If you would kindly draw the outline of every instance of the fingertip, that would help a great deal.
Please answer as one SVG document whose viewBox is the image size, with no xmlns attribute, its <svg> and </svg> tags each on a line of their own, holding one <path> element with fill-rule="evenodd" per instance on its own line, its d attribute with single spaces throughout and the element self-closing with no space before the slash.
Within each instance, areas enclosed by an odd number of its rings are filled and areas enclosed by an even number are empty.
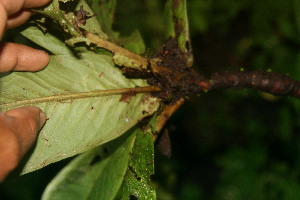
<svg viewBox="0 0 300 200">
<path fill-rule="evenodd" d="M 42 128 L 45 123 L 47 119 L 47 117 L 45 113 L 41 110 L 40 111 L 39 116 L 40 114 L 40 118 L 39 125 L 40 123 L 40 128 Z"/>
<path fill-rule="evenodd" d="M 16 27 L 24 23 L 29 19 L 32 14 L 33 13 L 29 10 L 24 10 L 19 12 L 14 15 L 10 16 L 8 20 L 7 21 L 6 29 L 11 29 Z"/>
<path fill-rule="evenodd" d="M 6 25 L 7 17 L 8 17 L 5 9 L 1 3 L 0 5 L 0 39 L 2 39 L 3 34 L 6 27 Z"/>
<path fill-rule="evenodd" d="M 50 59 L 48 54 L 44 51 L 35 49 L 24 45 L 11 43 L 5 43 L 1 45 L 0 50 L 0 72 L 17 71 L 37 71 L 45 68 L 48 64 Z"/>
<path fill-rule="evenodd" d="M 3 113 L 0 112 L 0 169 L 0 182 L 4 180 L 8 173 L 10 173 L 18 164 L 21 159 L 33 144 L 36 139 L 38 131 L 43 125 L 46 120 L 46 116 L 39 108 L 28 106 L 24 107 L 12 109 Z"/>
<path fill-rule="evenodd" d="M 30 106 L 26 106 L 22 107 L 13 109 L 10 110 L 5 113 L 7 116 L 14 117 L 15 121 L 20 128 L 24 127 L 23 128 L 22 132 L 23 130 L 24 132 L 26 128 L 30 128 L 26 132 L 37 133 L 39 129 L 43 126 L 47 118 L 45 113 L 40 109 L 36 107 Z"/>
<path fill-rule="evenodd" d="M 38 71 L 43 69 L 48 65 L 50 61 L 50 57 L 48 53 L 46 51 L 34 49 L 33 48 L 32 53 L 34 57 L 31 61 L 32 63 L 33 64 L 24 66 L 24 69 L 20 68 L 16 70 L 20 71 Z M 26 63 L 26 60 L 23 62 Z"/>
<path fill-rule="evenodd" d="M 43 6 L 47 4 L 53 0 L 40 0 L 38 1 L 26 0 L 24 6 L 24 8 L 34 8 Z"/>
<path fill-rule="evenodd" d="M 43 69 L 49 64 L 50 58 L 48 53 L 42 50 L 33 49 L 33 48 L 25 46 L 24 46 L 20 49 L 18 57 L 18 63 L 14 70 L 17 71 L 29 71 L 33 72 L 34 71 L 38 71 Z"/>
</svg>

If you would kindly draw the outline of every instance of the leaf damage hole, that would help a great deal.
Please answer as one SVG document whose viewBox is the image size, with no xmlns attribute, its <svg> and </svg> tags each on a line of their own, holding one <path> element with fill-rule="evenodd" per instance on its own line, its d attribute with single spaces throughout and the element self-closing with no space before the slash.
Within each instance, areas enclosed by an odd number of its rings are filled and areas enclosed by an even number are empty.
<svg viewBox="0 0 300 200">
<path fill-rule="evenodd" d="M 147 115 L 149 113 L 145 110 L 143 110 L 142 113 L 142 115 Z"/>
<path fill-rule="evenodd" d="M 191 46 L 190 42 L 187 41 L 185 44 L 185 47 L 189 53 L 191 50 Z"/>
<path fill-rule="evenodd" d="M 133 167 L 129 165 L 128 167 L 129 169 L 137 180 L 139 181 L 143 180 L 142 179 L 136 172 L 133 168 Z"/>
</svg>

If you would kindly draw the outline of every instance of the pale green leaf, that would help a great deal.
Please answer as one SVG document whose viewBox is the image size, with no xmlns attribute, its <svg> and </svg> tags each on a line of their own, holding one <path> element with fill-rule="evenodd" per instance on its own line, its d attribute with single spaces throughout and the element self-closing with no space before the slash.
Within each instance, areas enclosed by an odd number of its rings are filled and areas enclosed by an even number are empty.
<svg viewBox="0 0 300 200">
<path fill-rule="evenodd" d="M 93 12 L 88 5 L 84 0 L 75 1 L 69 0 L 63 1 L 57 0 L 53 0 L 52 3 L 42 10 L 34 10 L 37 12 L 50 18 L 58 23 L 64 31 L 72 36 L 76 36 L 80 35 L 76 26 L 80 27 L 80 28 L 92 33 L 96 34 L 102 38 L 104 39 L 108 39 L 108 36 L 102 31 L 101 26 L 97 20 L 96 17 L 94 17 L 87 19 L 85 25 L 80 22 L 78 24 L 78 18 L 75 12 L 80 10 L 82 5 L 84 11 L 89 13 L 88 17 L 89 16 L 93 16 Z M 68 8 L 74 8 L 74 10 L 68 10 Z M 59 6 L 62 5 L 64 6 Z"/>
<path fill-rule="evenodd" d="M 50 33 L 49 32 L 45 33 L 42 32 L 38 27 L 34 26 L 31 26 L 21 32 L 22 34 L 23 35 L 32 41 L 56 55 L 72 55 L 74 54 L 66 45 L 63 41 L 54 36 Z"/>
<path fill-rule="evenodd" d="M 81 155 L 75 159 L 62 170 L 48 185 L 43 195 L 42 200 L 58 200 L 62 199 L 67 200 L 84 200 L 88 199 L 103 200 L 114 200 L 122 184 L 127 167 L 131 151 L 135 140 L 136 134 L 133 129 L 126 134 L 119 138 Z"/>
<path fill-rule="evenodd" d="M 44 127 L 40 132 L 35 148 L 25 166 L 22 173 L 25 173 L 39 169 L 49 164 L 77 154 L 109 141 L 121 135 L 133 126 L 140 120 L 146 116 L 151 114 L 158 108 L 159 100 L 146 94 L 138 94 L 132 97 L 126 102 L 120 101 L 121 96 L 110 89 L 131 88 L 147 86 L 146 82 L 142 80 L 133 80 L 127 79 L 113 63 L 111 56 L 100 55 L 89 52 L 82 54 L 79 58 L 69 55 L 52 56 L 50 64 L 45 70 L 35 73 L 15 72 L 1 78 L 0 81 L 1 86 L 0 109 L 3 111 L 16 107 L 30 105 L 39 107 L 46 112 L 49 119 Z"/>
<path fill-rule="evenodd" d="M 34 73 L 14 72 L 8 75 L 4 76 L 0 79 L 1 88 L 0 105 L 0 110 L 5 111 L 12 108 L 30 105 L 39 107 L 46 113 L 49 119 L 41 131 L 37 140 L 35 147 L 32 152 L 28 154 L 23 167 L 20 173 L 27 173 L 41 168 L 54 162 L 73 156 L 97 146 L 105 143 L 121 135 L 132 127 L 143 118 L 150 115 L 157 110 L 160 101 L 148 94 L 149 90 L 142 90 L 148 86 L 145 80 L 137 79 L 129 79 L 123 75 L 121 71 L 116 67 L 111 54 L 104 55 L 96 54 L 86 50 L 80 53 L 69 49 L 62 40 L 57 38 L 57 34 L 52 35 L 51 31 L 44 33 L 36 27 L 28 27 L 22 34 L 44 48 L 49 50 L 55 55 L 51 57 L 50 63 L 47 68 L 39 72 Z M 44 9 L 41 13 L 54 17 L 60 25 L 64 26 L 65 23 L 59 22 L 59 20 L 66 20 L 65 11 L 58 10 L 58 0 L 55 0 L 51 5 Z M 89 9 L 85 1 L 80 0 L 76 6 L 78 9 L 83 3 L 84 9 L 92 13 Z M 122 94 L 128 92 L 128 88 L 136 94 L 122 99 Z M 91 25 L 87 23 L 85 29 L 93 28 L 93 25 L 98 25 L 93 22 Z M 75 3 L 79 1 L 72 2 L 66 1 L 66 3 Z M 70 17 L 72 12 L 67 12 Z"/>
</svg>

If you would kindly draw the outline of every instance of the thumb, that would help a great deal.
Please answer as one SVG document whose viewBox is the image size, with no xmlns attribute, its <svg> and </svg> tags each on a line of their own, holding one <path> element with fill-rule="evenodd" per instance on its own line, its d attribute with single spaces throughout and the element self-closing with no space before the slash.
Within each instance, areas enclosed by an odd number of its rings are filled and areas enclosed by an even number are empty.
<svg viewBox="0 0 300 200">
<path fill-rule="evenodd" d="M 17 166 L 23 155 L 27 152 L 34 142 L 36 138 L 38 131 L 43 125 L 46 120 L 46 116 L 39 108 L 33 107 L 23 107 L 10 110 L 4 113 L 0 113 L 0 181 L 2 181 L 6 176 L 11 171 Z"/>
</svg>

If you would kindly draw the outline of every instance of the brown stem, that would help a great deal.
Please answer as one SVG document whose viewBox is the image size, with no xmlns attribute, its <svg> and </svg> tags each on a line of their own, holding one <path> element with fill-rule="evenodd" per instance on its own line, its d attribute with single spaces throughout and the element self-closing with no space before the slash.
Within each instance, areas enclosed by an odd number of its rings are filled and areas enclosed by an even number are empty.
<svg viewBox="0 0 300 200">
<path fill-rule="evenodd" d="M 209 90 L 215 90 L 229 88 L 236 89 L 247 88 L 251 88 L 259 90 L 277 95 L 288 95 L 293 96 L 300 99 L 300 82 L 292 79 L 285 75 L 273 72 L 254 71 L 252 72 L 230 72 L 216 73 L 212 75 L 210 82 L 211 86 Z"/>
<path fill-rule="evenodd" d="M 164 109 L 159 115 L 157 119 L 156 128 L 157 128 L 157 132 L 160 132 L 162 130 L 166 123 L 175 112 L 183 105 L 185 100 L 184 98 L 180 98 L 175 102 L 171 104 L 166 105 L 164 108 Z"/>
</svg>

